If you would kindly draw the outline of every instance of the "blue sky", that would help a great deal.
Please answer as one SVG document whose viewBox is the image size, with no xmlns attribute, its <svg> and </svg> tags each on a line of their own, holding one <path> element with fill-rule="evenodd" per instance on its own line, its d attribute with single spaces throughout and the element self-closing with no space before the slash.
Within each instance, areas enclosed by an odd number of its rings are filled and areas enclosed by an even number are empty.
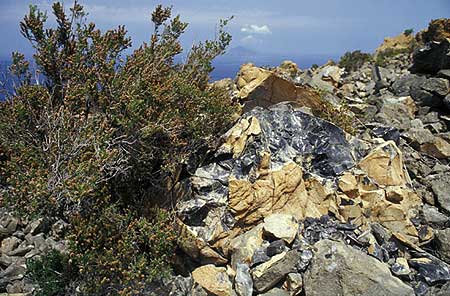
<svg viewBox="0 0 450 296">
<path fill-rule="evenodd" d="M 273 54 L 294 55 L 317 54 L 334 56 L 341 55 L 346 51 L 359 49 L 371 52 L 382 42 L 384 37 L 396 35 L 407 28 L 412 28 L 416 31 L 426 27 L 431 19 L 450 16 L 450 0 L 292 0 L 286 1 L 262 0 L 216 0 L 212 1 L 200 0 L 191 1 L 183 0 L 164 1 L 140 0 L 80 0 L 89 13 L 89 20 L 94 21 L 101 28 L 106 29 L 122 24 L 126 26 L 135 46 L 148 39 L 152 29 L 149 19 L 150 12 L 156 4 L 173 5 L 175 13 L 179 13 L 183 20 L 190 23 L 187 34 L 183 37 L 183 42 L 187 47 L 193 42 L 213 37 L 218 19 L 235 15 L 229 29 L 233 36 L 233 46 L 243 46 L 264 53 Z M 27 42 L 20 36 L 18 24 L 27 11 L 30 3 L 37 4 L 41 9 L 50 11 L 52 1 L 0 0 L 0 34 L 2 41 L 0 47 L 0 58 L 8 57 L 12 51 L 21 51 L 29 55 L 32 51 Z M 63 1 L 68 7 L 73 1 Z"/>
</svg>

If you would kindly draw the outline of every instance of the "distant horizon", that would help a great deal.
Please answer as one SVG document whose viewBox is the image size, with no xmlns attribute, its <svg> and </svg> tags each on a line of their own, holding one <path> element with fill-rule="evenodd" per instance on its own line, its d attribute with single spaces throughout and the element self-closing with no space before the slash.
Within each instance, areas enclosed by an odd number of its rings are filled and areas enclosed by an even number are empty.
<svg viewBox="0 0 450 296">
<path fill-rule="evenodd" d="M 313 2 L 301 0 L 291 0 L 280 3 L 276 1 L 255 1 L 217 0 L 213 2 L 204 0 L 183 1 L 179 0 L 130 0 L 125 2 L 116 0 L 79 0 L 88 14 L 88 20 L 97 24 L 100 29 L 104 30 L 124 25 L 133 41 L 133 48 L 137 48 L 143 42 L 148 40 L 153 29 L 149 16 L 153 8 L 160 3 L 167 6 L 173 6 L 173 15 L 180 14 L 182 20 L 189 23 L 188 29 L 182 38 L 182 43 L 186 49 L 196 42 L 214 37 L 216 25 L 219 19 L 234 16 L 227 29 L 233 37 L 231 47 L 242 46 L 269 55 L 297 56 L 308 55 L 317 55 L 342 56 L 346 51 L 358 50 L 371 53 L 382 43 L 384 38 L 395 36 L 410 28 L 416 32 L 425 28 L 432 19 L 447 17 L 450 10 L 450 1 L 446 0 L 423 1 L 417 0 L 399 0 L 395 1 L 385 0 L 349 0 L 345 1 L 331 0 L 317 0 Z M 19 33 L 19 23 L 27 12 L 29 3 L 35 4 L 49 15 L 49 25 L 53 26 L 55 22 L 51 15 L 51 0 L 1 0 L 0 5 L 0 35 L 3 40 L 0 50 L 0 57 L 8 59 L 13 51 L 19 51 L 30 57 L 33 48 Z M 67 1 L 66 10 L 73 1 Z"/>
</svg>

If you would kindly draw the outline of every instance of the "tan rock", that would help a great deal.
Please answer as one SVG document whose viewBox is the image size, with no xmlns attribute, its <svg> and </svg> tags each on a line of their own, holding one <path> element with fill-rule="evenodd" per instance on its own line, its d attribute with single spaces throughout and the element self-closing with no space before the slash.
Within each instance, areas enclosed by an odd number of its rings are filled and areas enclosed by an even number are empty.
<svg viewBox="0 0 450 296">
<path fill-rule="evenodd" d="M 358 182 L 356 178 L 352 173 L 348 172 L 345 172 L 339 179 L 338 185 L 340 189 L 350 197 L 354 197 L 354 196 L 358 195 Z"/>
<path fill-rule="evenodd" d="M 376 49 L 375 53 L 375 57 L 376 57 L 380 54 L 387 51 L 388 50 L 399 51 L 406 50 L 410 49 L 414 42 L 414 34 L 406 35 L 402 33 L 402 34 L 399 35 L 394 37 L 389 38 L 389 37 L 385 38 L 382 44 Z"/>
<path fill-rule="evenodd" d="M 405 185 L 407 179 L 403 167 L 403 163 L 402 154 L 393 141 L 387 141 L 376 148 L 360 161 L 359 167 L 366 172 L 368 176 L 380 185 Z"/>
<path fill-rule="evenodd" d="M 178 246 L 188 255 L 194 259 L 204 264 L 210 263 L 219 264 L 226 264 L 228 260 L 226 259 L 214 250 L 201 238 L 197 236 L 195 232 L 182 222 L 178 219 L 177 225 L 179 233 Z"/>
<path fill-rule="evenodd" d="M 221 296 L 229 296 L 233 295 L 232 284 L 227 274 L 227 269 L 224 267 L 217 267 L 211 264 L 208 265 L 200 266 L 192 272 L 193 280 L 210 293 L 214 295 Z"/>
<path fill-rule="evenodd" d="M 246 64 L 241 66 L 237 79 L 238 96 L 244 104 L 244 112 L 252 109 L 257 106 L 268 107 L 277 103 L 286 101 L 295 102 L 300 106 L 305 106 L 318 111 L 321 107 L 321 99 L 318 93 L 309 87 L 303 86 L 297 86 L 292 82 L 285 79 L 268 70 L 256 67 L 252 64 Z"/>
<path fill-rule="evenodd" d="M 421 145 L 420 150 L 425 153 L 439 159 L 445 159 L 450 158 L 450 143 L 443 139 L 443 138 L 436 136 L 431 142 L 425 143 Z"/>
<path fill-rule="evenodd" d="M 282 62 L 278 69 L 292 77 L 296 75 L 299 71 L 297 64 L 292 61 L 288 60 Z"/>
<path fill-rule="evenodd" d="M 303 174 L 301 168 L 296 164 L 292 162 L 287 164 L 278 170 L 271 171 L 265 174 L 259 174 L 259 177 L 254 183 L 247 180 L 230 178 L 229 183 L 229 204 L 230 210 L 236 219 L 247 225 L 254 224 L 273 213 L 281 213 L 290 214 L 299 219 L 303 217 L 304 212 L 308 199 L 302 178 Z"/>
<path fill-rule="evenodd" d="M 296 220 L 292 215 L 284 214 L 272 214 L 264 219 L 264 227 L 263 225 L 264 232 L 273 237 L 284 240 L 289 244 L 295 239 L 298 229 L 298 224 Z"/>
<path fill-rule="evenodd" d="M 261 134 L 261 130 L 258 119 L 254 117 L 250 117 L 248 118 L 243 118 L 236 124 L 224 135 L 225 141 L 220 148 L 222 150 L 228 152 L 233 153 L 233 157 L 239 157 L 244 150 L 249 139 L 254 136 Z"/>
</svg>

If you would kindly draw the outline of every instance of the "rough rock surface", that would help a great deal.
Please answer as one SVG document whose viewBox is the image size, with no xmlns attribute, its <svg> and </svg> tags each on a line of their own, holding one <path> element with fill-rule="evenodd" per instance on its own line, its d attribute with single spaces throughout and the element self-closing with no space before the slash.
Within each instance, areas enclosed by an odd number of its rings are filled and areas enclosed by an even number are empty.
<svg viewBox="0 0 450 296">
<path fill-rule="evenodd" d="M 306 295 L 397 295 L 414 295 L 413 289 L 405 284 L 400 280 L 392 276 L 387 266 L 373 258 L 340 242 L 334 242 L 330 240 L 323 240 L 318 242 L 315 246 L 317 250 L 309 268 L 305 274 L 304 283 L 304 287 Z"/>
</svg>

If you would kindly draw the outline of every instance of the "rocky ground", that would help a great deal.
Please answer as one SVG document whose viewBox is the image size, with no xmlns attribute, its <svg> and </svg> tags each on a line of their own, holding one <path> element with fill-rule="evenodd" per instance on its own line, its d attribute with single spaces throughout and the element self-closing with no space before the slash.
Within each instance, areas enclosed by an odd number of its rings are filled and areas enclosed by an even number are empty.
<svg viewBox="0 0 450 296">
<path fill-rule="evenodd" d="M 176 186 L 181 199 L 177 207 L 180 242 L 175 267 L 177 275 L 165 280 L 160 290 L 154 291 L 153 295 L 382 295 L 450 295 L 450 39 L 439 30 L 431 41 L 429 35 L 422 34 L 423 44 L 414 54 L 402 53 L 390 57 L 382 68 L 368 61 L 352 73 L 331 63 L 315 69 L 300 70 L 290 61 L 275 69 L 264 69 L 244 64 L 236 79 L 216 82 L 227 87 L 234 99 L 243 103 L 245 112 L 232 129 L 222 136 L 221 145 L 202 157 L 201 166 Z M 63 221 L 22 221 L 3 211 L 0 222 L 1 255 L 0 292 L 27 293 L 33 290 L 25 276 L 25 260 L 44 253 L 51 248 L 65 250 L 64 230 L 67 226 Z"/>
</svg>

